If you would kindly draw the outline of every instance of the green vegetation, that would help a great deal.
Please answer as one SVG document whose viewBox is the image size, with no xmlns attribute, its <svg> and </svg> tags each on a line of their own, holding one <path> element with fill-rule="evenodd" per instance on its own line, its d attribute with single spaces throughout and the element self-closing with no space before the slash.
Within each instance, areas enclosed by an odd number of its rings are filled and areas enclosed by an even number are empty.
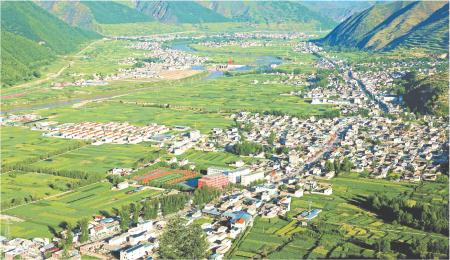
<svg viewBox="0 0 450 260">
<path fill-rule="evenodd" d="M 19 172 L 1 173 L 1 206 L 3 210 L 10 206 L 19 205 L 32 201 L 38 200 L 43 198 L 49 196 L 69 190 L 76 186 L 79 181 L 75 179 L 38 173 Z"/>
<path fill-rule="evenodd" d="M 138 22 L 148 22 L 153 20 L 152 18 L 139 12 L 135 9 L 129 7 L 119 2 L 105 1 L 86 1 L 82 3 L 87 6 L 90 10 L 98 23 L 105 24 L 131 23 Z"/>
<path fill-rule="evenodd" d="M 80 188 L 73 192 L 30 204 L 2 211 L 2 214 L 12 215 L 23 220 L 16 221 L 12 220 L 2 223 L 2 234 L 5 234 L 6 228 L 8 228 L 11 236 L 28 238 L 37 237 L 52 237 L 60 228 L 57 226 L 64 221 L 74 224 L 84 217 L 88 217 L 105 211 L 109 211 L 113 209 L 129 203 L 139 201 L 144 198 L 155 196 L 160 192 L 150 189 L 130 194 L 126 192 L 134 188 L 117 191 L 111 190 L 111 184 L 103 182 L 90 185 Z"/>
<path fill-rule="evenodd" d="M 211 166 L 221 167 L 225 167 L 234 162 L 241 160 L 246 161 L 250 160 L 247 158 L 242 158 L 233 154 L 225 152 L 208 152 L 195 150 L 191 149 L 180 156 L 182 160 L 183 159 L 187 159 L 191 162 L 194 162 L 197 168 L 201 170 L 205 170 Z"/>
<path fill-rule="evenodd" d="M 176 218 L 169 221 L 169 222 L 160 238 L 159 255 L 164 259 L 200 259 L 205 258 L 207 254 L 208 244 L 206 240 L 206 236 L 198 224 L 186 225 L 181 218 Z"/>
<path fill-rule="evenodd" d="M 39 67 L 54 59 L 54 54 L 66 54 L 79 49 L 82 44 L 88 41 L 98 37 L 98 34 L 80 29 L 71 27 L 32 2 L 14 2 L 11 1 L 2 3 L 1 13 L 2 45 L 2 52 L 5 51 L 1 58 L 2 68 L 2 75 L 6 76 L 2 79 L 2 84 L 11 85 L 23 80 L 29 80 L 31 75 L 38 77 L 38 72 Z M 17 40 L 18 45 L 14 47 L 12 43 Z"/>
<path fill-rule="evenodd" d="M 395 89 L 397 93 L 403 95 L 403 98 L 406 104 L 412 112 L 423 114 L 434 114 L 443 116 L 448 115 L 448 73 L 444 73 L 437 75 L 435 75 L 420 79 L 416 72 L 407 73 L 397 81 L 397 88 Z"/>
<path fill-rule="evenodd" d="M 7 166 L 25 162 L 38 161 L 63 152 L 79 147 L 83 142 L 75 140 L 43 137 L 42 132 L 34 131 L 25 128 L 17 127 L 12 127 L 2 126 L 1 129 L 2 153 L 1 164 L 3 168 Z"/>
</svg>

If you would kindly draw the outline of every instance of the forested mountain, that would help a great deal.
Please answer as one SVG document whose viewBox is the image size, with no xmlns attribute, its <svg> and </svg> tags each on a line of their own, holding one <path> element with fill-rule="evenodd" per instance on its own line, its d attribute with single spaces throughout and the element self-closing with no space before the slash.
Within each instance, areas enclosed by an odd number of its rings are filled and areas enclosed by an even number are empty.
<svg viewBox="0 0 450 260">
<path fill-rule="evenodd" d="M 306 7 L 303 3 L 291 1 L 199 1 L 200 4 L 234 21 L 242 22 L 263 23 L 275 23 L 290 22 L 311 23 L 315 23 L 324 28 L 332 28 L 337 24 L 332 19 Z"/>
<path fill-rule="evenodd" d="M 2 32 L 1 45 L 2 53 L 1 57 L 2 71 L 2 83 L 6 85 L 11 85 L 21 80 L 25 80 L 39 76 L 38 68 L 41 66 L 48 63 L 55 58 L 57 54 L 66 54 L 77 50 L 82 44 L 100 36 L 96 33 L 72 27 L 46 11 L 32 2 L 1 2 L 1 26 Z"/>
<path fill-rule="evenodd" d="M 136 9 L 143 13 L 151 16 L 155 18 L 160 22 L 177 23 L 201 23 L 224 22 L 232 21 L 231 20 L 203 6 L 198 3 L 191 1 L 136 1 Z"/>
<path fill-rule="evenodd" d="M 433 49 L 446 49 L 449 42 L 445 40 L 448 34 L 448 4 L 445 2 L 405 2 L 379 3 L 364 11 L 350 17 L 340 24 L 320 42 L 334 46 L 339 46 L 371 50 L 385 50 L 394 48 L 403 45 L 407 45 L 410 47 L 418 47 L 427 48 L 427 42 L 433 42 Z"/>
</svg>

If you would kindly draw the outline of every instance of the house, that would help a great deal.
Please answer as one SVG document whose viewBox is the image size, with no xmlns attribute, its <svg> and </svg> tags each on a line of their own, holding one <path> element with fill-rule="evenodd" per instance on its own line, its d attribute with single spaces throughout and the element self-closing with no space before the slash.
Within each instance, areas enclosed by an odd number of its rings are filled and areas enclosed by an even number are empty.
<svg viewBox="0 0 450 260">
<path fill-rule="evenodd" d="M 260 180 L 264 180 L 264 173 L 263 171 L 259 171 L 254 173 L 241 176 L 241 184 L 245 186 L 247 186 L 251 184 L 253 182 Z"/>
<path fill-rule="evenodd" d="M 220 174 L 215 174 L 217 175 L 208 175 L 203 177 L 198 180 L 198 188 L 205 186 L 217 188 L 222 188 L 228 185 L 229 181 L 228 177 L 224 175 Z"/>
<path fill-rule="evenodd" d="M 122 190 L 128 188 L 129 186 L 128 182 L 126 181 L 122 181 L 124 182 L 121 182 L 117 184 L 117 188 L 118 190 Z"/>
<path fill-rule="evenodd" d="M 141 258 L 145 256 L 152 251 L 152 250 L 154 246 L 151 244 L 140 244 L 130 248 L 120 251 L 120 260 L 135 260 Z"/>
</svg>

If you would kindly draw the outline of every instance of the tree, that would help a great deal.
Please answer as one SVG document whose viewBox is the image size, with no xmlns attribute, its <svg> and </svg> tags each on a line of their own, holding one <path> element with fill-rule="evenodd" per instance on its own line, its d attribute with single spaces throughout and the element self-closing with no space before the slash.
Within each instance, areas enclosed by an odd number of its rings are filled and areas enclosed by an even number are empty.
<svg viewBox="0 0 450 260">
<path fill-rule="evenodd" d="M 122 231 L 124 231 L 128 229 L 130 224 L 130 209 L 128 205 L 123 205 L 120 211 L 119 210 L 120 223 L 120 227 Z"/>
<path fill-rule="evenodd" d="M 130 206 L 133 216 L 132 214 L 132 220 L 134 224 L 137 224 L 139 222 L 140 210 L 139 204 L 135 205 L 137 204 L 131 203 Z"/>
<path fill-rule="evenodd" d="M 333 162 L 332 162 L 329 160 L 328 159 L 325 163 L 325 168 L 326 172 L 329 172 L 334 171 L 334 166 Z"/>
<path fill-rule="evenodd" d="M 268 138 L 268 143 L 271 145 L 273 145 L 276 139 L 276 136 L 274 132 L 272 130 Z"/>
<path fill-rule="evenodd" d="M 334 163 L 334 169 L 337 176 L 340 173 L 341 167 L 340 159 L 339 158 L 335 158 Z"/>
<path fill-rule="evenodd" d="M 200 259 L 207 256 L 208 244 L 206 240 L 206 236 L 198 224 L 186 225 L 183 220 L 179 218 L 176 218 L 169 221 L 169 222 L 160 238 L 160 246 L 159 250 L 161 259 Z"/>
<path fill-rule="evenodd" d="M 70 249 L 72 247 L 73 243 L 73 236 L 72 229 L 73 229 L 71 224 L 69 223 L 67 223 L 66 230 L 66 238 L 63 245 L 64 249 Z"/>
<path fill-rule="evenodd" d="M 343 163 L 342 161 L 341 167 L 344 172 L 350 172 L 350 171 L 353 167 L 353 165 L 351 161 L 346 157 L 345 159 L 344 157 Z"/>
<path fill-rule="evenodd" d="M 79 225 L 81 232 L 80 239 L 80 243 L 83 243 L 88 241 L 89 239 L 88 223 L 88 219 L 84 218 L 83 219 L 79 221 Z"/>
</svg>

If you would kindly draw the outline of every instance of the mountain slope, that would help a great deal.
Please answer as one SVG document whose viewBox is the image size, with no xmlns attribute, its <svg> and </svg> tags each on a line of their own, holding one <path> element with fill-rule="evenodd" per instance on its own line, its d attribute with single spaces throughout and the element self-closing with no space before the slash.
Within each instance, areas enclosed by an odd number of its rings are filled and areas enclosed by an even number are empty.
<svg viewBox="0 0 450 260">
<path fill-rule="evenodd" d="M 108 1 L 85 1 L 81 3 L 88 7 L 94 16 L 96 21 L 103 24 L 131 23 L 140 22 L 148 22 L 155 20 L 148 16 L 143 14 L 134 9 L 122 4 L 116 2 Z"/>
<path fill-rule="evenodd" d="M 340 46 L 374 50 L 384 50 L 391 49 L 398 46 L 408 38 L 411 39 L 418 36 L 418 32 L 426 35 L 421 39 L 428 39 L 435 37 L 441 38 L 448 33 L 448 28 L 442 26 L 448 18 L 448 13 L 442 11 L 446 2 L 395 2 L 387 3 L 377 4 L 366 10 L 350 17 L 339 25 L 323 39 L 319 42 L 333 46 Z M 429 29 L 423 30 L 432 24 L 440 28 L 434 28 L 435 36 L 431 35 Z M 418 46 L 426 47 L 426 42 L 422 41 L 411 42 L 409 43 Z M 433 14 L 441 9 L 439 14 Z M 447 45 L 447 43 L 442 42 L 441 45 Z M 445 30 L 447 33 L 442 34 Z M 411 35 L 406 37 L 409 33 Z"/>
<path fill-rule="evenodd" d="M 173 2 L 167 1 L 136 1 L 136 9 L 141 12 L 148 15 L 153 17 L 159 21 L 163 22 L 172 23 L 204 23 L 223 22 L 227 22 L 231 20 L 197 3 L 192 1 Z"/>
<path fill-rule="evenodd" d="M 299 2 L 283 1 L 199 1 L 200 4 L 234 21 L 242 22 L 265 23 L 299 22 L 304 23 L 316 23 L 324 28 L 330 28 L 334 27 L 336 23 L 331 19 L 325 16 L 323 16 L 317 12 L 308 8 Z"/>
<path fill-rule="evenodd" d="M 31 2 L 2 2 L 1 15 L 1 26 L 2 30 L 17 34 L 36 42 L 40 42 L 54 51 L 59 54 L 64 54 L 76 50 L 80 44 L 95 38 L 99 36 L 96 33 L 74 28 L 65 23 L 38 6 Z"/>
<path fill-rule="evenodd" d="M 9 85 L 22 80 L 30 79 L 39 75 L 38 70 L 39 66 L 44 65 L 55 59 L 55 56 L 51 50 L 41 45 L 22 36 L 16 35 L 10 32 L 2 31 L 1 34 L 1 72 L 2 84 Z"/>
<path fill-rule="evenodd" d="M 82 3 L 77 1 L 36 1 L 35 3 L 49 12 L 53 14 L 70 25 L 84 29 L 89 30 L 96 31 L 97 27 L 95 19 L 89 8 Z"/>
<path fill-rule="evenodd" d="M 331 18 L 334 21 L 339 23 L 343 21 L 352 15 L 363 11 L 371 7 L 374 3 L 374 1 L 302 1 L 301 4 L 314 11 L 322 15 L 323 16 Z"/>
<path fill-rule="evenodd" d="M 449 5 L 448 3 L 439 9 L 435 12 L 428 18 L 414 27 L 406 34 L 396 39 L 387 45 L 385 49 L 391 49 L 395 48 L 399 46 L 404 47 L 427 46 L 427 48 L 432 49 L 438 51 L 443 51 L 447 50 L 449 41 Z"/>
</svg>

